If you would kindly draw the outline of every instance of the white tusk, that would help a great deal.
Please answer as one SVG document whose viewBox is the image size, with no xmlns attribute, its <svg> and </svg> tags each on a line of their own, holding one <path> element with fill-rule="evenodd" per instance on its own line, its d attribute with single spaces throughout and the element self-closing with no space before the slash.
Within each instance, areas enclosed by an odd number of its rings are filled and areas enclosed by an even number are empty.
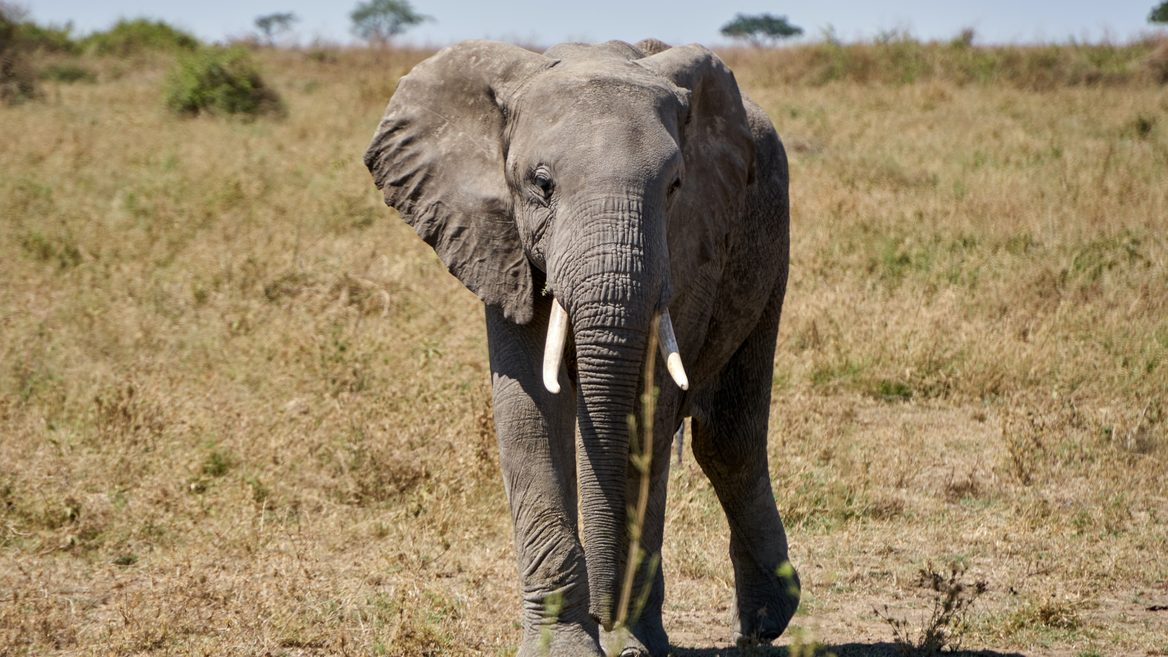
<svg viewBox="0 0 1168 657">
<path fill-rule="evenodd" d="M 667 370 L 677 385 L 683 390 L 688 390 L 689 386 L 688 378 L 684 370 L 679 352 L 679 348 L 673 328 L 668 309 L 661 312 L 659 323 L 659 347 L 662 355 L 666 360 Z"/>
<path fill-rule="evenodd" d="M 568 317 L 566 312 L 559 302 L 553 298 L 553 302 L 548 327 L 543 364 L 543 382 L 548 391 L 557 395 L 561 390 L 558 379 L 562 357 L 568 330 Z"/>
</svg>

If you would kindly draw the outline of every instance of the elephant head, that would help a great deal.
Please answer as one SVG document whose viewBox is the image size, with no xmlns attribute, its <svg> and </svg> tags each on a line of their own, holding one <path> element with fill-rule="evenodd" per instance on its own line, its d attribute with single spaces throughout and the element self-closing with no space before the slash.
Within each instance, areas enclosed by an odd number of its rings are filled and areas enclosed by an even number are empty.
<svg viewBox="0 0 1168 657">
<path fill-rule="evenodd" d="M 630 415 L 634 414 L 652 319 L 658 315 L 675 382 L 686 385 L 668 314 L 669 303 L 688 278 L 687 264 L 669 256 L 667 230 L 693 232 L 694 253 L 718 253 L 727 218 L 739 210 L 754 161 L 753 142 L 733 73 L 711 52 L 696 45 L 669 49 L 650 43 L 651 57 L 632 46 L 613 42 L 600 47 L 559 46 L 542 55 L 499 42 L 471 41 L 438 52 L 401 79 L 364 159 L 387 202 L 432 246 L 448 269 L 487 304 L 499 307 L 509 320 L 522 324 L 532 321 L 537 293 L 554 295 L 547 350 L 548 386 L 555 393 L 560 354 L 569 322 L 575 346 L 578 378 L 578 416 L 584 453 L 580 477 L 584 537 L 592 613 L 605 628 L 611 627 L 626 543 L 625 502 Z"/>
</svg>

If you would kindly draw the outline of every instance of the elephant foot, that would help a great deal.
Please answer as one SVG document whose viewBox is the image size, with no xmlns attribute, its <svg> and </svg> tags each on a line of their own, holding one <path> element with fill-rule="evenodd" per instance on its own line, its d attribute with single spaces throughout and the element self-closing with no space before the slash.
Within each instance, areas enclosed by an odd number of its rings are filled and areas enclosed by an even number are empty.
<svg viewBox="0 0 1168 657">
<path fill-rule="evenodd" d="M 601 643 L 605 650 L 608 657 L 666 657 L 669 652 L 669 644 L 668 637 L 659 619 L 654 622 L 643 619 L 631 628 L 621 628 L 611 631 L 601 631 Z"/>
<path fill-rule="evenodd" d="M 735 642 L 742 649 L 768 644 L 781 635 L 794 615 L 798 606 L 800 593 L 798 576 L 790 564 L 784 561 L 784 565 L 774 570 L 754 566 L 746 577 L 741 569 L 736 569 L 736 627 Z"/>
<path fill-rule="evenodd" d="M 543 625 L 528 632 L 518 651 L 517 657 L 605 657 L 595 635 L 590 633 L 580 626 L 572 624 Z"/>
</svg>

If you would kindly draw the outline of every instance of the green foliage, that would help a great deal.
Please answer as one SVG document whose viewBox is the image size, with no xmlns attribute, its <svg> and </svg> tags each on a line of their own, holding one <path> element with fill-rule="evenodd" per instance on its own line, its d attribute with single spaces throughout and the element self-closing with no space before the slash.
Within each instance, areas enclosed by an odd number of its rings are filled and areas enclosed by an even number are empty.
<svg viewBox="0 0 1168 657">
<path fill-rule="evenodd" d="M 77 44 L 71 37 L 72 25 L 67 23 L 64 27 L 39 25 L 27 19 L 25 10 L 20 6 L 0 1 L 0 96 L 7 100 L 34 96 L 33 80 L 35 76 L 27 64 L 27 55 L 38 53 L 74 54 L 78 51 Z"/>
<path fill-rule="evenodd" d="M 200 468 L 201 473 L 207 477 L 218 478 L 225 476 L 235 464 L 235 459 L 231 454 L 214 448 L 206 457 Z"/>
<path fill-rule="evenodd" d="M 723 35 L 734 39 L 747 41 L 753 45 L 760 46 L 768 43 L 776 43 L 781 40 L 803 34 L 803 29 L 790 23 L 786 16 L 775 16 L 768 13 L 756 15 L 737 14 L 733 20 L 724 25 L 720 30 Z"/>
<path fill-rule="evenodd" d="M 162 21 L 140 18 L 129 20 L 121 20 L 108 30 L 91 34 L 80 41 L 81 48 L 85 51 L 103 55 L 125 56 L 148 51 L 194 51 L 201 45 L 197 38 Z"/>
<path fill-rule="evenodd" d="M 97 77 L 95 73 L 87 68 L 73 63 L 61 63 L 47 66 L 40 73 L 41 80 L 42 79 L 65 83 L 83 82 L 92 83 L 97 81 Z"/>
<path fill-rule="evenodd" d="M 417 13 L 408 0 L 368 0 L 357 5 L 350 15 L 353 25 L 353 31 L 356 36 L 371 43 L 386 44 L 393 37 L 416 25 L 431 19 L 430 17 Z"/>
<path fill-rule="evenodd" d="M 269 44 L 274 42 L 275 38 L 291 30 L 293 24 L 300 20 L 294 13 L 288 12 L 274 13 L 260 16 L 255 19 L 255 25 Z"/>
<path fill-rule="evenodd" d="M 285 110 L 280 96 L 265 83 L 246 51 L 240 48 L 207 49 L 182 58 L 170 75 L 167 86 L 166 101 L 169 108 L 176 113 L 191 116 L 201 114 L 257 116 L 263 114 L 282 115 Z"/>
<path fill-rule="evenodd" d="M 873 396 L 884 401 L 907 401 L 912 399 L 913 395 L 913 388 L 908 384 L 901 381 L 886 379 L 880 379 L 873 387 L 871 391 Z"/>
<path fill-rule="evenodd" d="M 1148 18 L 1149 22 L 1154 23 L 1168 23 L 1168 0 L 1165 0 L 1157 6 L 1153 8 Z"/>
<path fill-rule="evenodd" d="M 51 25 L 43 26 L 30 21 L 23 21 L 17 27 L 17 39 L 25 50 L 67 54 L 76 54 L 79 49 L 77 43 L 72 37 L 72 25 L 58 26 Z"/>
<path fill-rule="evenodd" d="M 4 4 L 0 4 L 0 103 L 14 103 L 34 97 L 36 93 L 35 75 L 27 63 L 24 49 L 18 38 L 22 24 L 16 12 Z"/>
</svg>

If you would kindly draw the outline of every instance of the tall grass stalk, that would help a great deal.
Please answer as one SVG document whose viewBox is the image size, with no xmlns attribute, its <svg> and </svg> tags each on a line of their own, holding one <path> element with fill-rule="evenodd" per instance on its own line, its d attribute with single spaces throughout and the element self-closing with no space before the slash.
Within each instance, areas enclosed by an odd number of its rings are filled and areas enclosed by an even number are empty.
<svg viewBox="0 0 1168 657">
<path fill-rule="evenodd" d="M 657 392 L 654 381 L 655 364 L 658 345 L 658 332 L 660 317 L 652 319 L 647 348 L 647 355 L 642 378 L 644 385 L 640 400 L 642 419 L 639 431 L 634 417 L 630 417 L 630 437 L 636 437 L 639 432 L 640 440 L 631 445 L 630 460 L 638 474 L 639 479 L 638 496 L 634 507 L 630 508 L 629 539 L 629 552 L 620 596 L 616 623 L 618 627 L 626 627 L 631 620 L 635 621 L 652 582 L 650 570 L 655 570 L 659 555 L 650 556 L 645 591 L 638 598 L 638 604 L 633 605 L 633 590 L 637 572 L 647 556 L 641 546 L 644 522 L 650 493 L 653 446 L 653 422 Z"/>
</svg>

